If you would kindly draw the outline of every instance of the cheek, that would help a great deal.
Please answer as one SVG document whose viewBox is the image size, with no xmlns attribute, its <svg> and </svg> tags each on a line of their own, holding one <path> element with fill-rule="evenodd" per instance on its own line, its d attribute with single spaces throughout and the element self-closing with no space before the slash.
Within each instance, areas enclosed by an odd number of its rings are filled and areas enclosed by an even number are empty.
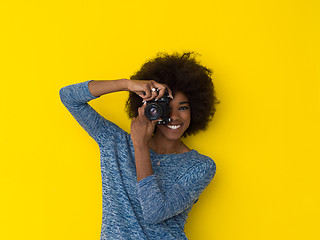
<svg viewBox="0 0 320 240">
<path fill-rule="evenodd" d="M 186 129 L 189 127 L 190 123 L 190 118 L 189 120 L 186 124 L 185 130 Z"/>
<path fill-rule="evenodd" d="M 189 127 L 190 125 L 191 119 L 189 115 L 188 117 L 184 118 L 184 122 L 183 131 L 185 133 Z"/>
<path fill-rule="evenodd" d="M 186 124 L 189 125 L 191 120 L 191 113 L 189 112 L 185 114 L 184 119 Z"/>
</svg>

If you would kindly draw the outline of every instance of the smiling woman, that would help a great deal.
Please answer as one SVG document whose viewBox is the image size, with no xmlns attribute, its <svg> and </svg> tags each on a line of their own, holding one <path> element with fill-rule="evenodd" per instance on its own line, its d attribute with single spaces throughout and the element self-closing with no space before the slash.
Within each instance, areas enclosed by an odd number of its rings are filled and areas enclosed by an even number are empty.
<svg viewBox="0 0 320 240">
<path fill-rule="evenodd" d="M 155 133 L 150 142 L 155 143 L 154 146 L 160 146 L 164 149 L 168 144 L 170 147 L 172 141 L 180 141 L 180 139 L 184 133 L 188 128 L 190 124 L 191 113 L 189 105 L 187 96 L 181 92 L 177 92 L 174 96 L 173 100 L 170 101 L 170 117 L 171 121 L 165 125 L 157 125 Z M 165 152 L 165 150 L 158 149 L 157 152 L 161 153 Z M 186 147 L 185 150 L 189 150 Z"/>
<path fill-rule="evenodd" d="M 188 99 L 191 110 L 191 121 L 189 127 L 183 136 L 192 135 L 207 129 L 208 124 L 215 114 L 216 106 L 219 102 L 216 96 L 214 87 L 211 76 L 212 70 L 204 66 L 197 62 L 195 57 L 197 54 L 193 52 L 186 52 L 181 54 L 176 53 L 172 54 L 162 53 L 158 53 L 157 57 L 146 62 L 130 79 L 135 79 L 146 80 L 151 79 L 164 84 L 170 88 L 174 94 L 177 92 L 181 92 L 185 94 Z M 138 115 L 137 109 L 142 105 L 141 97 L 131 91 L 129 94 L 129 98 L 126 105 L 128 116 L 132 118 Z"/>
<path fill-rule="evenodd" d="M 129 79 L 107 80 L 96 81 L 92 80 L 63 87 L 60 92 L 62 102 L 79 123 L 98 144 L 101 152 L 101 166 L 103 186 L 103 216 L 101 230 L 101 239 L 187 239 L 184 230 L 187 217 L 193 205 L 214 177 L 216 170 L 215 162 L 211 159 L 186 146 L 181 140 L 182 136 L 195 133 L 206 128 L 214 114 L 217 101 L 210 75 L 212 71 L 197 63 L 190 52 L 182 54 L 161 55 L 143 65 L 141 69 Z M 131 126 L 131 135 L 96 112 L 87 102 L 106 94 L 119 91 L 130 91 L 129 98 L 127 102 L 127 112 L 132 119 Z M 167 91 L 171 99 L 169 103 L 169 121 L 164 123 L 160 119 L 150 120 L 145 115 L 146 106 L 148 101 L 162 98 Z"/>
</svg>

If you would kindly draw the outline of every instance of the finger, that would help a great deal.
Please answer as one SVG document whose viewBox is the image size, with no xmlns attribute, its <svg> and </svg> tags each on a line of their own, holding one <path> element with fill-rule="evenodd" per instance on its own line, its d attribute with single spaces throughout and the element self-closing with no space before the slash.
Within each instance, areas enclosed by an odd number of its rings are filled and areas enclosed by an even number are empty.
<svg viewBox="0 0 320 240">
<path fill-rule="evenodd" d="M 171 90 L 168 86 L 169 85 L 164 84 L 164 85 L 168 92 L 170 98 L 173 99 L 173 94 Z"/>
<path fill-rule="evenodd" d="M 157 88 L 152 88 L 152 95 L 150 100 L 156 98 L 158 96 L 158 92 Z"/>
<path fill-rule="evenodd" d="M 146 102 L 144 102 L 144 104 L 140 107 L 138 109 L 138 115 L 141 116 L 145 116 L 145 114 Z"/>
<path fill-rule="evenodd" d="M 146 98 L 146 93 L 144 91 L 140 91 L 135 93 L 137 94 L 137 95 L 143 99 Z"/>
<path fill-rule="evenodd" d="M 168 91 L 168 93 L 171 99 L 173 99 L 173 94 L 171 90 L 167 85 L 166 87 Z"/>
<path fill-rule="evenodd" d="M 159 99 L 164 95 L 166 90 L 167 90 L 170 98 L 173 99 L 173 97 L 171 89 L 165 84 L 159 84 L 161 85 L 157 88 L 160 89 L 158 96 L 156 99 L 158 100 Z"/>
<path fill-rule="evenodd" d="M 158 96 L 156 97 L 156 101 L 157 100 L 163 97 L 164 94 L 166 89 L 165 87 L 162 87 L 159 92 Z"/>
<path fill-rule="evenodd" d="M 151 96 L 148 98 L 144 99 L 145 101 L 149 101 L 156 98 L 158 96 L 158 92 L 156 90 L 154 91 L 151 90 Z"/>
<path fill-rule="evenodd" d="M 158 92 L 157 89 L 154 84 L 151 83 L 149 87 L 150 87 L 150 91 L 151 95 L 148 97 L 144 98 L 145 101 L 149 101 L 157 97 L 158 96 Z"/>
<path fill-rule="evenodd" d="M 148 100 L 152 95 L 151 89 L 149 85 L 147 85 L 144 90 L 145 93 L 142 98 L 146 101 L 148 101 Z"/>
</svg>

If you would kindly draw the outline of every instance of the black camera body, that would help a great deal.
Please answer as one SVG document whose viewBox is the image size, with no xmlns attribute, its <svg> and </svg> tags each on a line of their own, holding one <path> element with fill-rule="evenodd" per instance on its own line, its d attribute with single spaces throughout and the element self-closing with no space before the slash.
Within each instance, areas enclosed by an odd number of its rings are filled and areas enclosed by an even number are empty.
<svg viewBox="0 0 320 240">
<path fill-rule="evenodd" d="M 157 100 L 153 99 L 149 101 L 148 100 L 146 104 L 145 113 L 146 117 L 150 120 L 153 120 L 162 119 L 162 121 L 158 121 L 157 124 L 166 124 L 170 122 L 171 121 L 169 117 L 170 111 L 169 103 L 171 98 L 166 90 L 164 95 L 159 99 Z M 159 90 L 156 91 L 159 93 Z"/>
</svg>

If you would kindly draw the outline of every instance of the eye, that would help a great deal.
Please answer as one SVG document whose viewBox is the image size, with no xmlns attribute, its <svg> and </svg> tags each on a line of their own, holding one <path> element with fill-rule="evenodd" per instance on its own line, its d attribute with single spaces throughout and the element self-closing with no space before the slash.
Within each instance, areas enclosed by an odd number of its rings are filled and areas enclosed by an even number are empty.
<svg viewBox="0 0 320 240">
<path fill-rule="evenodd" d="M 178 109 L 180 110 L 188 110 L 190 108 L 187 106 L 183 106 Z"/>
</svg>

